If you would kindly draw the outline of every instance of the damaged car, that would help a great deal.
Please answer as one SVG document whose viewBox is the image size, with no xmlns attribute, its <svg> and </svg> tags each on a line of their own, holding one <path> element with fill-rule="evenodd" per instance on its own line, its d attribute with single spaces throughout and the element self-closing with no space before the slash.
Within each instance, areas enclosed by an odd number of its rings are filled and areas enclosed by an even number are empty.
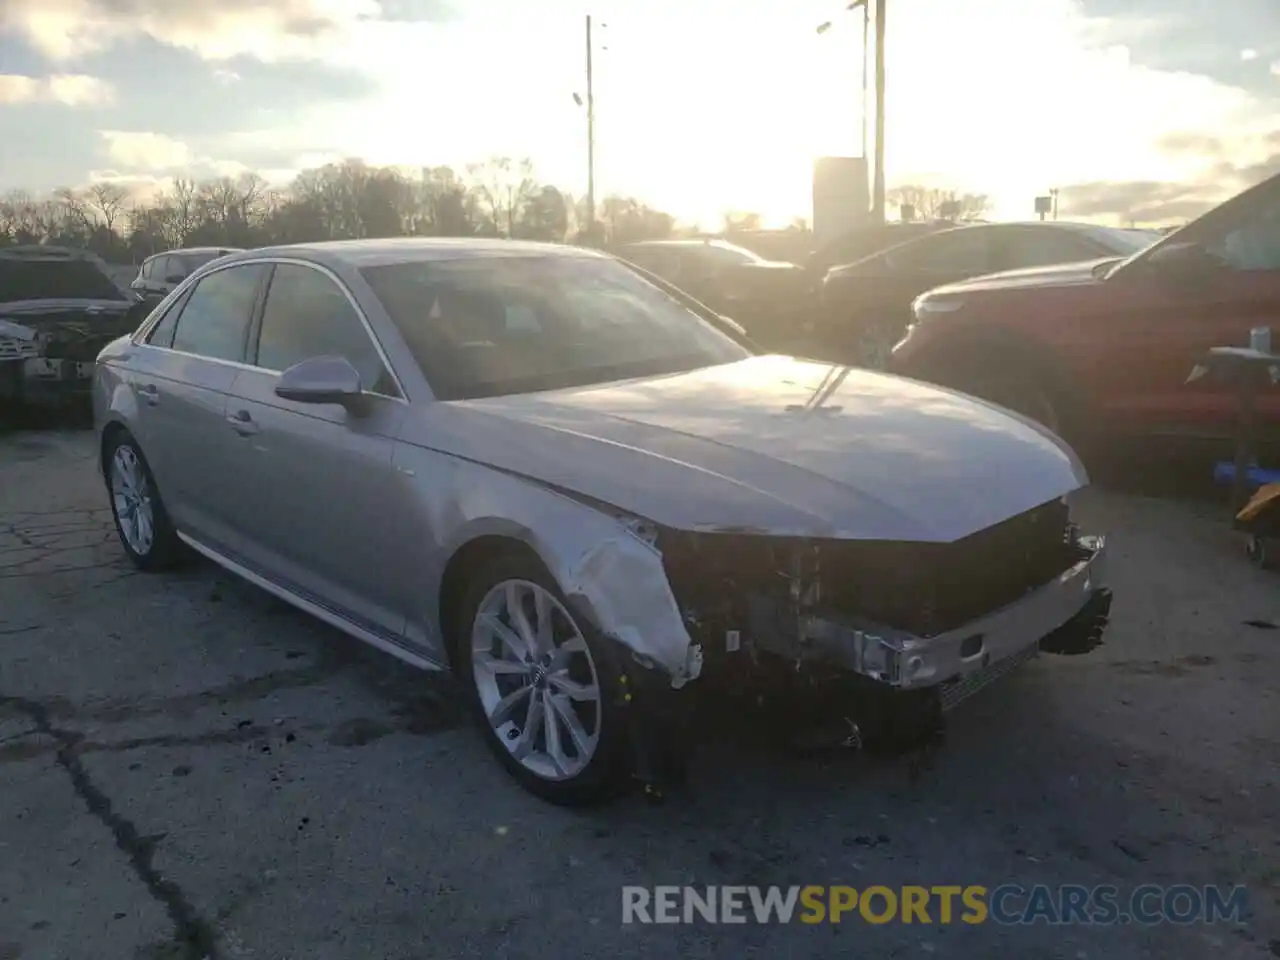
<svg viewBox="0 0 1280 960">
<path fill-rule="evenodd" d="M 141 328 L 99 355 L 93 391 L 100 464 L 123 550 L 141 570 L 165 570 L 193 551 L 340 629 L 419 668 L 455 672 L 495 756 L 525 788 L 555 803 L 596 803 L 636 780 L 660 791 L 697 737 L 696 708 L 722 695 L 787 688 L 807 704 L 827 702 L 866 745 L 933 724 L 945 710 L 1042 650 L 1078 654 L 1098 644 L 1110 609 L 1103 540 L 1077 530 L 1066 499 L 1088 481 L 1080 462 L 1062 441 L 1029 419 L 960 393 L 869 371 L 756 353 L 735 326 L 676 290 L 657 286 L 623 261 L 592 251 L 520 241 L 408 239 L 291 245 L 236 254 L 201 268 L 162 302 Z"/>
<path fill-rule="evenodd" d="M 90 251 L 56 246 L 24 245 L 0 248 L 0 409 L 23 407 L 64 407 L 87 402 L 96 355 L 106 344 L 136 329 L 146 312 L 138 297 L 122 289 L 110 276 L 103 260 Z"/>
</svg>

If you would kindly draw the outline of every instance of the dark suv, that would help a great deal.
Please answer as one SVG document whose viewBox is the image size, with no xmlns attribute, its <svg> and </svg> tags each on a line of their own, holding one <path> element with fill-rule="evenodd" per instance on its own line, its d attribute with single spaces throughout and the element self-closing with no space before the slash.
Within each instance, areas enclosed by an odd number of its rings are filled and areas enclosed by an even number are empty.
<svg viewBox="0 0 1280 960">
<path fill-rule="evenodd" d="M 240 248 L 226 247 L 196 247 L 169 251 L 148 257 L 141 265 L 137 276 L 130 285 L 131 289 L 153 304 L 163 298 L 196 269 L 213 260 L 232 253 L 240 252 Z"/>
</svg>

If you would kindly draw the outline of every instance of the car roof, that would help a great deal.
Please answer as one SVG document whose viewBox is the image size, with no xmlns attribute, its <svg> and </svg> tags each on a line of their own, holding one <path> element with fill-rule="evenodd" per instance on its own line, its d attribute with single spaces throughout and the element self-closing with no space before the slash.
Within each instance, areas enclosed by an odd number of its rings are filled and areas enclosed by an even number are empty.
<svg viewBox="0 0 1280 960">
<path fill-rule="evenodd" d="M 497 238 L 446 238 L 405 237 L 399 238 L 348 240 L 293 244 L 259 248 L 232 254 L 226 261 L 234 262 L 262 258 L 290 258 L 303 259 L 330 266 L 341 265 L 359 268 L 423 261 L 512 256 L 555 257 L 602 257 L 606 256 L 594 250 L 559 244 Z"/>
<path fill-rule="evenodd" d="M 197 254 L 214 253 L 228 253 L 243 252 L 244 248 L 225 246 L 202 246 L 200 247 L 191 247 L 174 249 L 160 252 L 155 254 L 148 258 L 170 255 Z"/>
<path fill-rule="evenodd" d="M 56 245 L 36 244 L 25 244 L 0 247 L 0 256 L 10 259 L 31 260 L 84 260 L 100 262 L 102 258 L 92 251 L 87 249 Z"/>
<path fill-rule="evenodd" d="M 744 249 L 723 238 L 717 237 L 708 237 L 706 238 L 665 239 L 636 241 L 622 245 L 622 249 L 632 249 L 646 247 L 685 248 L 703 248 L 709 246 L 731 247 L 738 249 Z"/>
</svg>

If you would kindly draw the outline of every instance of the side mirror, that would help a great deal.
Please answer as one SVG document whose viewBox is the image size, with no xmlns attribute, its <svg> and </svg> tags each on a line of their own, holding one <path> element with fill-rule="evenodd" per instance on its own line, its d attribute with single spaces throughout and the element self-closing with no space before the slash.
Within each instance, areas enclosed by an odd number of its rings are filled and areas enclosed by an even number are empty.
<svg viewBox="0 0 1280 960">
<path fill-rule="evenodd" d="M 359 373 L 349 361 L 342 357 L 316 357 L 302 360 L 282 372 L 275 388 L 275 394 L 283 399 L 305 404 L 338 404 L 351 409 L 358 408 L 364 395 Z"/>
</svg>

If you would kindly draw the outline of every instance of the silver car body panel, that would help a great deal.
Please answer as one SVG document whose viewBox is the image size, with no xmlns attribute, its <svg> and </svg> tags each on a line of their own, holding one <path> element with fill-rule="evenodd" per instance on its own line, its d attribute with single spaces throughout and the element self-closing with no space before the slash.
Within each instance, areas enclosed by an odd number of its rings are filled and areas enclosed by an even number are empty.
<svg viewBox="0 0 1280 960">
<path fill-rule="evenodd" d="M 440 589 L 451 558 L 480 536 L 515 538 L 537 552 L 572 604 L 600 630 L 667 672 L 677 686 L 698 675 L 702 655 L 685 626 L 659 553 L 638 524 L 645 520 L 684 530 L 834 538 L 949 542 L 1086 485 L 1081 463 L 1062 441 L 1030 421 L 981 400 L 900 378 L 771 355 L 664 377 L 472 401 L 437 401 L 390 318 L 357 271 L 368 264 L 454 256 L 601 256 L 592 252 L 508 242 L 376 241 L 249 251 L 206 264 L 163 300 L 133 338 L 117 341 L 100 356 L 93 395 L 98 430 L 118 421 L 137 434 L 183 538 L 221 564 L 351 633 L 420 666 L 444 667 L 449 659 L 440 626 Z M 368 420 L 334 407 L 292 404 L 273 396 L 274 371 L 196 358 L 144 344 L 151 327 L 199 278 L 247 262 L 293 262 L 319 269 L 345 289 L 397 381 L 404 401 L 386 400 Z M 157 418 L 141 392 L 148 380 L 175 383 L 173 411 Z M 246 403 L 259 430 L 244 436 L 232 421 Z"/>
</svg>

